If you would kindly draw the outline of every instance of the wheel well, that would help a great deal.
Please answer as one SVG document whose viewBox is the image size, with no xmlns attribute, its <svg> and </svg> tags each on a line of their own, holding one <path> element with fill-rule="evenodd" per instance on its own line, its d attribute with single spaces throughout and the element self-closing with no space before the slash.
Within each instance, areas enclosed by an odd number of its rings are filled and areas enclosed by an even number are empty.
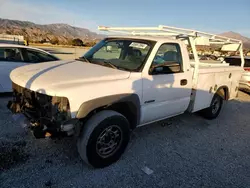
<svg viewBox="0 0 250 188">
<path fill-rule="evenodd" d="M 125 116 L 128 120 L 130 124 L 130 128 L 133 129 L 137 126 L 138 117 L 137 116 L 136 110 L 134 106 L 134 105 L 129 102 L 120 102 L 118 103 L 112 104 L 112 105 L 105 108 L 106 109 L 116 111 L 120 113 Z"/>
<path fill-rule="evenodd" d="M 223 86 L 219 88 L 216 93 L 220 95 L 224 100 L 228 100 L 229 98 L 229 91 L 227 86 Z"/>
<path fill-rule="evenodd" d="M 81 119 L 83 123 L 87 121 L 91 116 L 103 110 L 112 110 L 118 112 L 126 117 L 129 122 L 130 126 L 130 129 L 132 129 L 136 128 L 137 124 L 138 124 L 139 116 L 137 113 L 137 109 L 136 108 L 132 103 L 128 102 L 118 102 L 120 103 L 115 103 L 113 104 L 100 107 L 97 108 L 91 111 L 87 116 L 82 119 Z"/>
</svg>

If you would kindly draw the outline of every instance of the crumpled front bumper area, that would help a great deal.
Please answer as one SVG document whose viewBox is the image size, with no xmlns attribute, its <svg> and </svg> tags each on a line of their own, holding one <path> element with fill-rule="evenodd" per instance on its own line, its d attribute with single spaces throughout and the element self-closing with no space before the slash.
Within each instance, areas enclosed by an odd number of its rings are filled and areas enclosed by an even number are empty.
<svg viewBox="0 0 250 188">
<path fill-rule="evenodd" d="M 67 98 L 63 97 L 50 96 L 48 95 L 35 92 L 17 85 L 13 83 L 13 97 L 11 101 L 9 101 L 7 106 L 12 112 L 15 119 L 24 126 L 31 128 L 35 137 L 38 138 L 43 138 L 49 136 L 70 135 L 73 130 L 75 121 L 71 119 L 69 102 Z M 66 124 L 66 129 L 64 128 Z"/>
</svg>

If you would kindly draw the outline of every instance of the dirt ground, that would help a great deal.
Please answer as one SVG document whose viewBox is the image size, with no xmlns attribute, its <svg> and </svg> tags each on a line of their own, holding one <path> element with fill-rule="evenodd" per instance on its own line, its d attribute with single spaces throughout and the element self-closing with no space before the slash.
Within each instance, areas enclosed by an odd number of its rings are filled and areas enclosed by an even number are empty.
<svg viewBox="0 0 250 188">
<path fill-rule="evenodd" d="M 89 48 L 85 47 L 87 48 L 74 47 L 76 48 L 70 47 L 64 47 L 48 46 L 44 46 L 38 45 L 40 46 L 32 45 L 32 47 L 34 47 L 42 49 L 51 53 L 59 58 L 63 60 L 70 60 L 78 58 L 83 55 L 85 54 L 85 53 Z"/>
</svg>

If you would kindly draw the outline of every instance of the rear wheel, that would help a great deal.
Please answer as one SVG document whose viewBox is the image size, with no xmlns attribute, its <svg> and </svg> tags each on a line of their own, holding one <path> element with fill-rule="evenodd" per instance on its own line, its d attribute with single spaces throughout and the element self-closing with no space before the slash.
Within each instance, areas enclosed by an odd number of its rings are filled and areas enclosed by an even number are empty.
<svg viewBox="0 0 250 188">
<path fill-rule="evenodd" d="M 213 119 L 217 118 L 220 113 L 223 103 L 223 99 L 220 95 L 216 93 L 213 98 L 209 108 L 205 109 L 201 111 L 201 115 L 207 119 Z"/>
<path fill-rule="evenodd" d="M 130 138 L 129 123 L 127 119 L 121 114 L 117 112 L 109 110 L 104 110 L 94 115 L 88 120 L 84 126 L 77 143 L 78 151 L 82 159 L 88 164 L 96 168 L 102 168 L 112 164 L 118 160 L 125 150 Z"/>
</svg>

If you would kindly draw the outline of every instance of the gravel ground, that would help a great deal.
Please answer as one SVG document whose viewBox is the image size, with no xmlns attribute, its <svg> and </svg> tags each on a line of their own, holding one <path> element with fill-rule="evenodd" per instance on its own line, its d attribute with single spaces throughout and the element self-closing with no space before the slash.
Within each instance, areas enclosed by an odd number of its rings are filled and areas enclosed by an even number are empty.
<svg viewBox="0 0 250 188">
<path fill-rule="evenodd" d="M 37 140 L 33 138 L 29 131 L 22 128 L 15 124 L 11 119 L 11 115 L 5 106 L 9 97 L 0 97 L 0 104 L 0 186 L 1 188 L 20 187 L 54 187 L 52 188 L 76 187 L 175 187 L 250 187 L 250 118 L 249 114 L 250 108 L 250 95 L 240 92 L 238 98 L 225 104 L 220 117 L 215 120 L 209 121 L 202 118 L 194 114 L 186 114 L 164 121 L 143 127 L 137 129 L 132 136 L 132 139 L 125 153 L 118 162 L 104 169 L 93 169 L 85 165 L 78 156 L 75 145 L 75 140 L 71 138 L 53 140 L 49 139 L 45 139 Z"/>
</svg>

